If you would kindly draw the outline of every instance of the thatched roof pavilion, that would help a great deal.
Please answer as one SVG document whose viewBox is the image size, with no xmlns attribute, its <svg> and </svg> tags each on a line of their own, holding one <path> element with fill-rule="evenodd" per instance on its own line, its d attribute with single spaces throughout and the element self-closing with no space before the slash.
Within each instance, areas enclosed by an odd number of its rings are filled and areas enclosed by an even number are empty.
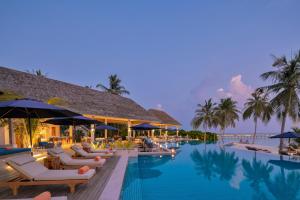
<svg viewBox="0 0 300 200">
<path fill-rule="evenodd" d="M 30 98 L 40 100 L 45 102 L 51 99 L 56 98 L 64 103 L 61 106 L 73 111 L 79 113 L 88 117 L 96 119 L 105 123 L 121 123 L 126 124 L 129 128 L 133 125 L 145 122 L 159 125 L 163 127 L 170 126 L 180 127 L 180 123 L 164 112 L 152 109 L 148 111 L 131 99 L 117 95 L 112 94 L 64 82 L 41 76 L 19 71 L 4 67 L 0 67 L 0 93 L 7 93 L 13 96 L 15 94 L 23 98 Z M 131 131 L 128 127 L 128 135 L 131 136 Z M 107 135 L 107 131 L 105 131 L 105 138 Z"/>
<path fill-rule="evenodd" d="M 100 118 L 111 118 L 117 121 L 120 120 L 142 121 L 155 122 L 160 121 L 150 114 L 142 107 L 131 99 L 124 97 L 76 85 L 52 79 L 41 76 L 37 76 L 29 73 L 22 72 L 7 68 L 0 67 L 0 91 L 4 92 L 6 91 L 13 92 L 25 98 L 31 98 L 46 101 L 51 98 L 56 97 L 63 100 L 65 102 L 64 107 L 78 113 L 93 116 Z"/>
<path fill-rule="evenodd" d="M 165 111 L 154 109 L 149 109 L 148 111 L 152 116 L 156 118 L 160 121 L 161 125 L 174 126 L 179 127 L 177 126 L 181 126 L 181 124 L 167 113 Z"/>
</svg>

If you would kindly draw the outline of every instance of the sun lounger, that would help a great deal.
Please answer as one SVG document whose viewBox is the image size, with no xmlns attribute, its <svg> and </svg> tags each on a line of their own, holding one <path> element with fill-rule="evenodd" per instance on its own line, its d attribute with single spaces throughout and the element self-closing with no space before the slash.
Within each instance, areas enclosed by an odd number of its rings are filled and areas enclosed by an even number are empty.
<svg viewBox="0 0 300 200">
<path fill-rule="evenodd" d="M 88 166 L 91 168 L 95 168 L 102 167 L 106 161 L 105 159 L 101 159 L 98 161 L 93 160 L 95 159 L 76 159 L 72 158 L 69 154 L 65 153 L 63 149 L 61 148 L 52 148 L 54 149 L 49 149 L 48 152 L 49 155 L 59 157 L 61 162 L 62 168 L 79 168 L 86 165 L 87 166 Z"/>
<path fill-rule="evenodd" d="M 117 150 L 103 149 L 97 149 L 93 148 L 91 144 L 86 142 L 82 142 L 81 144 L 84 150 L 89 153 L 115 153 L 116 151 Z"/>
<path fill-rule="evenodd" d="M 91 177 L 95 174 L 95 170 L 91 169 L 84 174 L 78 174 L 78 170 L 50 170 L 34 160 L 36 159 L 29 155 L 22 155 L 18 156 L 11 157 L 6 159 L 5 162 L 19 173 L 21 175 L 18 178 L 7 182 L 6 185 L 12 189 L 13 195 L 17 195 L 18 189 L 21 186 L 45 185 L 59 185 L 64 184 L 70 186 L 70 192 L 73 193 L 77 184 L 81 184 L 88 183 Z"/>
<path fill-rule="evenodd" d="M 107 153 L 89 153 L 84 150 L 79 146 L 77 145 L 73 145 L 71 148 L 75 153 L 76 156 L 86 158 L 94 158 L 98 156 L 106 158 L 109 158 L 113 156 L 113 153 L 105 152 Z"/>
</svg>

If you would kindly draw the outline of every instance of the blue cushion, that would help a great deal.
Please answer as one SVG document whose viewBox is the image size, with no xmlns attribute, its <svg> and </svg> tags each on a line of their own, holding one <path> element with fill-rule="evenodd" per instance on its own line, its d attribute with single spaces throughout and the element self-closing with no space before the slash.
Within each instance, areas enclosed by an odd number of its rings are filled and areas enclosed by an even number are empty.
<svg viewBox="0 0 300 200">
<path fill-rule="evenodd" d="M 14 148 L 10 149 L 0 148 L 0 156 L 12 154 L 24 152 L 29 152 L 32 150 L 29 148 Z"/>
</svg>

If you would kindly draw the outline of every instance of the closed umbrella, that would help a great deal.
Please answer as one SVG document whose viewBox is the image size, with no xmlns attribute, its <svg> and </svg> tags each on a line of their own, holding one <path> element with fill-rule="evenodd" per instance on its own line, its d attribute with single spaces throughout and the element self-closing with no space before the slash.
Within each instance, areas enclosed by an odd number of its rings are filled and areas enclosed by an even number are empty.
<svg viewBox="0 0 300 200">
<path fill-rule="evenodd" d="M 32 148 L 32 141 L 31 118 L 42 118 L 63 117 L 69 117 L 81 115 L 63 108 L 48 104 L 42 102 L 37 100 L 31 99 L 17 99 L 19 100 L 14 100 L 10 101 L 0 102 L 0 118 L 27 118 L 28 120 L 29 125 L 30 143 Z"/>
</svg>

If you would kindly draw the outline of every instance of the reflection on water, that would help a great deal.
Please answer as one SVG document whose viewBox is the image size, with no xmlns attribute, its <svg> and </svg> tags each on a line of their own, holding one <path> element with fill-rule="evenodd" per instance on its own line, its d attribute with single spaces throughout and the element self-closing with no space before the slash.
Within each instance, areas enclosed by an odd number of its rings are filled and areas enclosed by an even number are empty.
<svg viewBox="0 0 300 200">
<path fill-rule="evenodd" d="M 129 200 L 139 199 L 148 200 L 161 199 L 184 200 L 196 199 L 203 200 L 214 200 L 212 199 L 232 200 L 300 200 L 300 163 L 287 157 L 281 157 L 270 154 L 257 153 L 229 148 L 224 149 L 214 144 L 205 144 L 197 142 L 184 143 L 179 143 L 180 147 L 180 153 L 176 155 L 174 159 L 169 156 L 143 156 L 129 160 L 126 176 L 122 190 L 122 200 Z"/>
<path fill-rule="evenodd" d="M 235 173 L 235 171 L 239 159 L 236 157 L 234 152 L 230 153 L 229 153 L 224 150 L 220 150 L 220 152 L 216 151 L 217 150 L 211 151 L 205 151 L 201 154 L 198 150 L 194 150 L 191 154 L 191 159 L 195 162 L 196 166 L 196 170 L 197 170 L 199 174 L 202 174 L 209 179 L 210 179 L 215 176 L 218 176 L 221 180 L 225 179 L 225 180 L 229 181 Z"/>
<path fill-rule="evenodd" d="M 253 190 L 252 199 L 261 200 L 267 199 L 288 200 L 295 200 L 300 198 L 298 196 L 300 188 L 300 173 L 296 171 L 290 171 L 286 172 L 287 168 L 288 170 L 295 169 L 300 169 L 300 162 L 295 162 L 282 160 L 272 160 L 268 162 L 264 162 L 256 159 L 256 152 L 251 161 L 242 158 L 241 164 L 241 168 L 246 181 L 250 183 L 250 186 Z M 190 155 L 194 163 L 197 174 L 202 176 L 209 180 L 213 178 L 218 178 L 229 182 L 239 170 L 239 158 L 235 156 L 235 152 L 227 152 L 223 149 L 218 150 L 220 151 L 214 150 L 204 151 L 194 150 Z M 273 173 L 274 168 L 271 163 L 273 163 L 280 167 L 279 172 Z M 273 195 L 269 199 L 267 192 Z M 264 190 L 266 187 L 267 191 Z"/>
</svg>

